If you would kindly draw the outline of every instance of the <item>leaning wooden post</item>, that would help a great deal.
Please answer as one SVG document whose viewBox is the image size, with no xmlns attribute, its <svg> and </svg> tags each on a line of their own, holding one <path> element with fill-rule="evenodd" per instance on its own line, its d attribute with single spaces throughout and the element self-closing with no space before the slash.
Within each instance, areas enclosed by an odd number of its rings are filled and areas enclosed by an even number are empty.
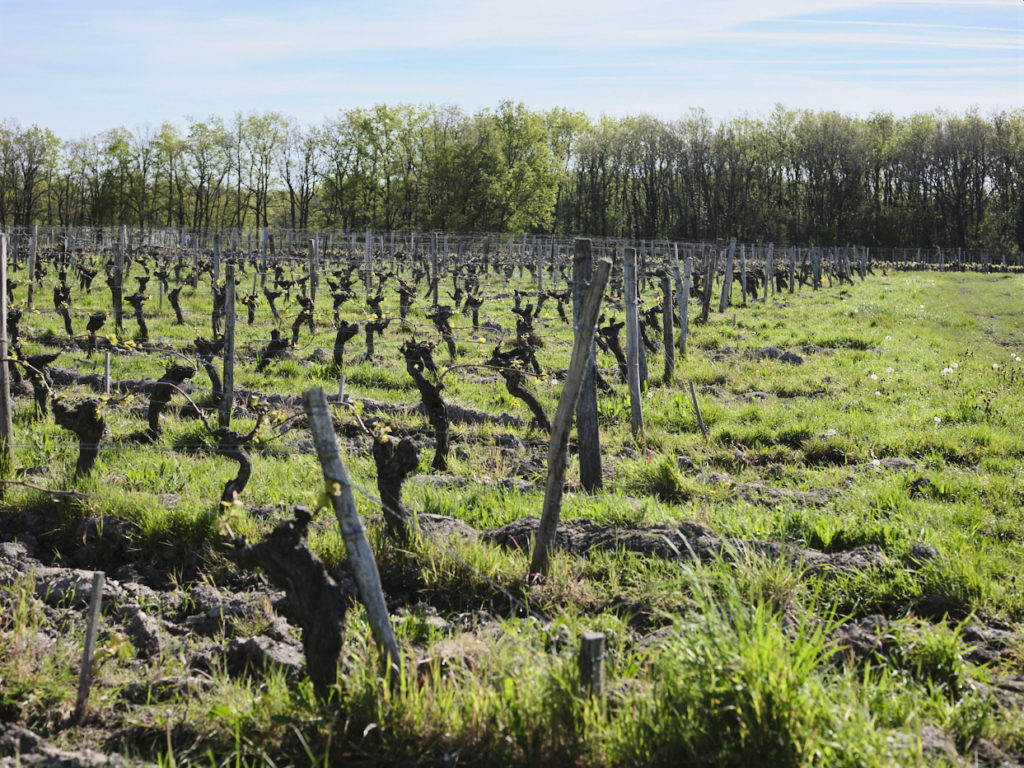
<svg viewBox="0 0 1024 768">
<path fill-rule="evenodd" d="M 311 247 L 309 261 L 309 282 L 308 280 L 309 296 L 315 307 L 316 293 L 318 282 L 319 256 L 319 238 L 315 237 L 311 239 Z"/>
<path fill-rule="evenodd" d="M 431 233 L 431 270 L 430 285 L 432 285 L 432 305 L 436 307 L 440 301 L 438 296 L 440 276 L 439 272 L 437 246 L 437 232 Z"/>
<path fill-rule="evenodd" d="M 32 225 L 32 233 L 29 260 L 28 288 L 27 301 L 27 311 L 31 312 L 33 305 L 35 289 L 35 279 L 37 255 L 38 231 L 38 225 Z"/>
<path fill-rule="evenodd" d="M 702 296 L 702 307 L 700 320 L 700 324 L 704 324 L 708 321 L 713 287 L 713 283 L 717 269 L 717 249 L 712 248 L 705 265 L 705 272 Z"/>
<path fill-rule="evenodd" d="M 80 723 L 86 715 L 92 679 L 92 669 L 105 577 L 103 571 L 96 571 L 93 575 L 86 635 L 80 671 L 78 690 L 75 709 L 71 721 L 76 724 Z"/>
<path fill-rule="evenodd" d="M 553 421 L 548 456 L 548 471 L 542 515 L 535 541 L 531 564 L 531 573 L 547 574 L 550 554 L 556 540 L 567 460 L 568 439 L 573 413 L 586 370 L 590 362 L 600 305 L 611 267 L 611 260 L 603 258 L 598 260 L 579 318 L 578 329 L 575 335 L 567 376 L 560 395 L 555 417 Z"/>
<path fill-rule="evenodd" d="M 537 278 L 537 291 L 539 295 L 543 290 L 543 272 L 544 264 L 543 251 L 543 244 L 535 249 Z"/>
<path fill-rule="evenodd" d="M 596 357 L 596 343 L 591 343 L 589 363 L 586 367 L 575 411 L 581 486 L 588 492 L 594 492 L 602 486 L 602 467 L 597 402 L 596 377 L 597 372 Z M 579 333 L 587 285 L 593 278 L 593 259 L 590 239 L 576 239 L 573 266 L 573 301 L 574 335 Z"/>
<path fill-rule="evenodd" d="M 219 233 L 214 233 L 213 276 L 213 282 L 216 283 L 220 281 L 221 267 L 221 237 Z"/>
<path fill-rule="evenodd" d="M 674 268 L 674 274 L 677 286 L 677 300 L 680 322 L 679 356 L 683 358 L 686 354 L 688 330 L 688 308 L 692 276 L 693 260 L 692 254 L 688 253 L 684 265 L 684 274 L 681 280 L 677 256 Z"/>
<path fill-rule="evenodd" d="M 605 634 L 600 632 L 586 632 L 582 635 L 578 659 L 578 666 L 582 691 L 592 697 L 601 699 L 604 689 L 604 674 Z"/>
<path fill-rule="evenodd" d="M 741 244 L 741 286 L 742 304 L 745 308 L 747 305 L 747 261 L 745 245 Z M 754 249 L 752 245 L 751 259 L 756 258 Z"/>
<path fill-rule="evenodd" d="M 260 266 L 260 285 L 261 289 L 265 287 L 268 264 L 269 234 L 268 228 L 264 226 L 262 234 L 260 254 L 261 265 Z M 252 233 L 250 232 L 250 238 Z"/>
<path fill-rule="evenodd" d="M 702 417 L 702 414 L 697 400 L 694 386 L 692 381 L 689 382 L 689 390 L 698 425 L 706 441 L 709 437 L 709 431 Z"/>
<path fill-rule="evenodd" d="M 121 333 L 122 329 L 122 321 L 123 263 L 124 249 L 125 229 L 123 226 L 115 250 L 114 279 L 111 285 L 112 299 L 116 333 Z"/>
<path fill-rule="evenodd" d="M 725 271 L 719 305 L 719 312 L 724 314 L 729 304 L 731 286 L 733 279 L 736 239 L 734 236 L 730 240 L 726 263 Z"/>
<path fill-rule="evenodd" d="M 225 320 L 225 339 L 223 364 L 222 393 L 219 408 L 219 426 L 223 428 L 230 426 L 231 417 L 233 408 L 233 384 L 235 349 L 235 321 L 236 317 L 235 306 L 235 264 L 227 264 L 225 272 L 224 306 Z"/>
<path fill-rule="evenodd" d="M 6 319 L 8 310 L 7 271 L 7 250 L 8 234 L 0 234 L 0 320 L 0 372 L 0 477 L 9 477 L 13 470 L 13 448 L 14 444 L 11 397 L 10 390 L 10 374 L 8 360 L 8 336 Z M 4 496 L 5 485 L 0 485 L 0 499 Z"/>
<path fill-rule="evenodd" d="M 662 317 L 663 329 L 664 353 L 665 357 L 664 364 L 664 383 L 669 384 L 672 380 L 674 375 L 675 359 L 674 330 L 674 313 L 673 309 L 671 279 L 666 271 L 662 273 L 661 280 L 661 287 L 663 295 Z"/>
<path fill-rule="evenodd" d="M 624 260 L 624 278 L 623 289 L 624 293 L 627 371 L 627 378 L 631 409 L 631 429 L 634 439 L 639 438 L 643 431 L 642 396 L 640 380 L 639 349 L 639 330 L 636 285 L 636 248 L 626 248 Z"/>
<path fill-rule="evenodd" d="M 365 280 L 365 288 L 366 296 L 368 299 L 372 292 L 372 276 L 371 253 L 371 229 L 365 229 L 364 256 Z"/>
<path fill-rule="evenodd" d="M 357 512 L 349 476 L 340 456 L 326 396 L 322 388 L 316 387 L 303 392 L 303 404 L 309 419 L 315 447 L 321 466 L 326 490 L 336 516 L 352 570 L 376 643 L 387 655 L 393 670 L 397 675 L 401 668 L 401 659 L 390 621 L 377 567 L 361 521 Z"/>
</svg>

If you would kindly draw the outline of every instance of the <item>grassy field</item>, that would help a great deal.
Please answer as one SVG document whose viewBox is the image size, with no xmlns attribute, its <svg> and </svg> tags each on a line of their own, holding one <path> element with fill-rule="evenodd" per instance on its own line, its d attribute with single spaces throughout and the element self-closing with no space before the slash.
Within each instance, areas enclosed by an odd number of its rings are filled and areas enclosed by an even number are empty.
<svg viewBox="0 0 1024 768">
<path fill-rule="evenodd" d="M 570 458 L 562 543 L 547 579 L 529 579 L 529 517 L 541 514 L 547 434 L 529 426 L 529 412 L 483 364 L 503 333 L 456 316 L 457 359 L 438 342 L 434 355 L 444 375 L 446 402 L 521 419 L 523 425 L 453 423 L 449 472 L 433 475 L 427 419 L 411 413 L 382 417 L 369 401 L 414 404 L 420 400 L 397 349 L 408 338 L 439 338 L 416 304 L 404 330 L 396 318 L 366 362 L 362 334 L 349 343 L 342 372 L 328 361 L 333 339 L 328 302 L 290 357 L 257 374 L 253 360 L 273 326 L 263 303 L 254 326 L 239 324 L 237 387 L 266 395 L 295 395 L 314 385 L 334 392 L 341 372 L 356 407 L 335 407 L 344 452 L 379 565 L 406 665 L 399 680 L 385 681 L 361 607 L 352 605 L 336 693 L 324 704 L 294 664 L 240 667 L 234 650 L 247 638 L 263 637 L 294 650 L 298 630 L 281 619 L 288 609 L 263 576 L 238 571 L 226 531 L 259 541 L 299 503 L 315 508 L 323 480 L 303 421 L 263 428 L 253 450 L 253 477 L 236 506 L 220 507 L 221 490 L 238 465 L 213 453 L 215 443 L 176 395 L 157 441 L 144 445 L 146 394 L 112 398 L 104 408 L 108 428 L 93 474 L 72 477 L 77 448 L 69 432 L 36 416 L 30 396 L 15 401 L 15 462 L 26 482 L 85 494 L 71 499 L 11 486 L 0 510 L 0 711 L 0 722 L 18 723 L 63 749 L 95 749 L 162 764 L 653 765 L 874 765 L 1015 764 L 1024 761 L 1024 545 L 1024 277 L 991 274 L 888 273 L 855 284 L 736 306 L 691 329 L 688 354 L 664 383 L 661 355 L 651 355 L 643 437 L 630 437 L 628 397 L 608 353 L 597 361 L 614 391 L 599 394 L 605 489 L 591 496 L 578 491 L 578 466 Z M 357 413 L 372 430 L 416 436 L 421 445 L 419 473 L 405 484 L 404 502 L 418 513 L 456 518 L 477 532 L 434 521 L 425 534 L 399 544 L 384 535 L 369 437 L 356 430 Z M 90 716 L 81 726 L 65 727 L 74 702 L 84 627 L 84 602 L 54 589 L 55 569 L 103 568 L 120 589 L 106 608 Z M 528 384 L 553 415 L 572 337 L 549 300 L 536 324 L 546 343 L 537 355 L 545 373 Z M 168 306 L 148 320 L 153 341 L 184 351 L 195 335 L 209 335 L 209 286 L 181 294 L 191 326 L 175 326 Z M 576 659 L 581 633 L 594 629 L 607 635 L 606 693 L 596 699 L 581 694 Z M 344 581 L 345 550 L 330 512 L 319 509 L 310 528 L 309 546 Z M 46 309 L 20 321 L 25 354 L 56 350 L 66 337 L 59 318 Z M 159 378 L 171 357 L 123 350 L 112 356 L 113 380 Z M 511 336 L 516 326 L 498 277 L 481 312 Z M 67 348 L 54 364 L 70 375 L 101 371 L 103 355 Z M 98 282 L 90 296 L 75 294 L 76 312 L 109 309 L 109 293 Z M 144 649 L 132 621 L 138 609 L 154 622 L 153 647 Z M 710 439 L 702 438 L 686 387 L 693 380 Z M 208 379 L 201 370 L 192 380 L 193 400 L 209 405 Z M 271 422 L 294 413 L 294 398 L 271 399 Z M 795 352 L 800 365 L 763 358 L 767 346 Z M 69 402 L 91 393 L 82 381 L 60 389 Z M 342 315 L 362 323 L 367 309 L 353 299 Z M 235 428 L 252 427 L 254 415 L 242 402 Z M 298 310 L 281 300 L 286 320 Z"/>
</svg>

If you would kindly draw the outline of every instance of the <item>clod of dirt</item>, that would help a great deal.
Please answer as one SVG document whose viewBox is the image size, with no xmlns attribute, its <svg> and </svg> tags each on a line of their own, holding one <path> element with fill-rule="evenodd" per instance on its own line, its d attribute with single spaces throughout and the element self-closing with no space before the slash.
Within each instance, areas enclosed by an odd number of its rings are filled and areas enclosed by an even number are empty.
<svg viewBox="0 0 1024 768">
<path fill-rule="evenodd" d="M 830 348 L 824 347 L 817 345 L 809 344 L 811 345 L 805 345 L 800 348 L 802 353 L 806 355 L 815 354 L 822 354 L 827 356 L 834 354 L 834 350 Z"/>
<path fill-rule="evenodd" d="M 130 765 L 123 757 L 115 753 L 104 754 L 91 750 L 70 751 L 60 749 L 34 733 L 12 723 L 0 723 L 0 754 L 6 755 L 0 759 L 0 768 L 20 768 L 30 766 L 45 766 L 45 768 L 93 768 Z"/>
<path fill-rule="evenodd" d="M 253 672 L 262 673 L 265 669 L 274 668 L 284 672 L 291 681 L 299 680 L 303 676 L 304 666 L 302 650 L 297 646 L 276 641 L 264 636 L 257 636 L 244 639 L 235 639 L 230 642 L 226 652 L 227 669 L 231 674 L 240 675 Z"/>
<path fill-rule="evenodd" d="M 36 594 L 48 604 L 54 607 L 66 606 L 77 609 L 85 609 L 91 601 L 93 572 L 85 570 L 43 567 L 34 571 Z M 126 601 L 127 593 L 119 583 L 108 578 L 104 583 L 102 591 L 102 608 L 106 611 Z"/>
<path fill-rule="evenodd" d="M 131 640 L 139 656 L 143 658 L 150 658 L 158 655 L 163 646 L 160 625 L 156 618 L 149 615 L 137 605 L 130 605 L 122 608 L 119 612 L 119 618 L 124 624 L 125 631 Z"/>
<path fill-rule="evenodd" d="M 663 524 L 633 529 L 597 524 L 583 518 L 558 524 L 556 536 L 557 548 L 575 555 L 582 555 L 592 550 L 621 549 L 643 555 L 682 560 L 716 558 L 732 559 L 744 553 L 752 553 L 772 559 L 784 558 L 805 564 L 808 575 L 830 570 L 849 572 L 881 567 L 890 561 L 878 546 L 870 545 L 836 553 L 824 553 L 777 542 L 719 537 L 711 529 L 697 523 L 685 522 L 675 525 Z M 495 529 L 481 532 L 481 538 L 485 541 L 524 551 L 528 550 L 539 526 L 539 518 L 530 516 Z"/>
<path fill-rule="evenodd" d="M 748 350 L 745 354 L 746 357 L 759 361 L 764 360 L 771 360 L 794 365 L 801 365 L 804 361 L 802 357 L 793 352 L 787 350 L 785 351 L 772 346 Z"/>
<path fill-rule="evenodd" d="M 919 543 L 913 543 L 905 559 L 906 566 L 911 569 L 916 569 L 928 562 L 937 559 L 940 554 L 936 547 Z"/>
<path fill-rule="evenodd" d="M 770 502 L 790 500 L 803 504 L 823 505 L 835 496 L 840 494 L 841 490 L 830 488 L 822 488 L 803 491 L 792 489 L 768 487 L 760 483 L 738 483 L 731 481 L 727 475 L 712 473 L 698 475 L 698 479 L 717 488 L 727 487 L 739 497 L 749 502 L 766 501 Z"/>
<path fill-rule="evenodd" d="M 122 521 L 112 517 L 94 517 L 86 518 L 76 529 L 75 540 L 80 543 L 74 554 L 75 562 L 83 566 L 114 561 L 121 562 L 127 555 L 127 549 L 130 539 L 128 526 Z"/>
</svg>

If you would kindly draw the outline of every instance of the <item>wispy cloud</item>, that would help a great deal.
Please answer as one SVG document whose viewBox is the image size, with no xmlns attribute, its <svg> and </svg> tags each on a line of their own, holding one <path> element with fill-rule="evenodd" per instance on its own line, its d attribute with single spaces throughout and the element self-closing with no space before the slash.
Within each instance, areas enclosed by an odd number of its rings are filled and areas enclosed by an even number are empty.
<svg viewBox="0 0 1024 768">
<path fill-rule="evenodd" d="M 1014 73 L 1024 74 L 1024 4 L 1015 0 L 785 0 L 768 4 L 760 0 L 641 0 L 609 6 L 582 0 L 445 0 L 441 2 L 298 0 L 285 4 L 269 0 L 182 0 L 170 5 L 127 0 L 0 0 L 0 30 L 6 53 L 0 60 L 0 92 L 6 94 L 0 112 L 51 126 L 65 134 L 125 124 L 252 109 L 277 109 L 311 122 L 342 107 L 389 101 L 457 103 L 470 110 L 509 97 L 540 107 L 562 104 L 597 114 L 648 111 L 671 117 L 694 105 L 729 114 L 782 101 L 793 106 L 902 111 L 977 104 L 986 109 L 1020 105 L 1024 98 Z"/>
</svg>

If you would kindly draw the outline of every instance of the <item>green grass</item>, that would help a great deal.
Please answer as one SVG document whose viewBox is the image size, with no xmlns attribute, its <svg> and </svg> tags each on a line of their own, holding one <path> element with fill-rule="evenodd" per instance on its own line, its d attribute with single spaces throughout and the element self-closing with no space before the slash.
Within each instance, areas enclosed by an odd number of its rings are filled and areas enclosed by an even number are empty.
<svg viewBox="0 0 1024 768">
<path fill-rule="evenodd" d="M 629 433 L 629 401 L 610 354 L 597 360 L 615 391 L 598 396 L 605 488 L 592 496 L 578 492 L 578 463 L 571 455 L 562 518 L 630 529 L 666 523 L 698 522 L 724 537 L 774 542 L 835 554 L 861 547 L 879 548 L 884 565 L 860 570 L 818 569 L 737 551 L 718 560 L 661 559 L 615 548 L 557 555 L 545 582 L 528 579 L 529 553 L 472 540 L 390 542 L 381 527 L 373 462 L 350 409 L 333 408 L 345 429 L 343 453 L 384 579 L 405 602 L 394 618 L 406 666 L 393 687 L 384 681 L 361 609 L 350 617 L 337 693 L 329 704 L 316 702 L 308 681 L 292 683 L 276 672 L 238 678 L 215 666 L 204 685 L 129 702 L 131 686 L 185 678 L 190 637 L 145 665 L 108 653 L 98 671 L 93 708 L 108 735 L 102 746 L 168 765 L 363 763 L 502 765 L 922 765 L 942 762 L 918 738 L 923 727 L 938 728 L 967 757 L 981 738 L 1020 757 L 1024 746 L 1021 711 L 992 704 L 992 682 L 1024 670 L 1024 585 L 1017 576 L 1024 549 L 1024 436 L 1020 404 L 1024 388 L 1024 286 L 1020 277 L 925 273 L 881 276 L 843 290 L 802 291 L 729 311 L 691 329 L 689 352 L 671 382 L 660 383 L 661 355 L 650 355 L 651 383 L 644 398 L 645 433 L 635 441 Z M 36 421 L 26 399 L 15 410 L 16 462 L 36 485 L 80 490 L 87 498 L 56 502 L 28 488 L 9 489 L 0 516 L 30 511 L 47 521 L 45 545 L 72 557 L 75 529 L 88 516 L 123 521 L 132 558 L 179 576 L 191 556 L 213 581 L 231 576 L 222 522 L 254 541 L 298 504 L 315 505 L 322 479 L 305 428 L 263 429 L 241 508 L 220 509 L 220 492 L 237 465 L 214 454 L 214 442 L 177 395 L 154 445 L 141 445 L 145 399 L 107 403 L 107 431 L 94 475 L 74 480 L 75 441 L 51 420 Z M 522 418 L 524 427 L 454 424 L 447 481 L 409 480 L 403 499 L 415 511 L 459 518 L 482 531 L 541 513 L 547 436 L 527 427 L 529 412 L 482 364 L 499 339 L 454 316 L 458 355 L 442 393 L 452 404 Z M 320 296 L 317 334 L 303 332 L 297 353 L 257 374 L 252 357 L 274 326 L 262 302 L 256 326 L 240 325 L 237 385 L 267 394 L 295 395 L 314 385 L 334 393 L 341 373 L 350 395 L 412 406 L 419 399 L 397 350 L 408 337 L 436 339 L 416 306 L 404 331 L 396 320 L 366 361 L 362 333 L 350 342 L 341 369 L 313 353 L 333 346 L 328 298 Z M 71 618 L 54 649 L 33 646 L 47 618 L 25 577 L 0 587 L 0 715 L 37 729 L 64 745 L 96 744 L 88 729 L 60 731 L 52 714 L 68 708 L 83 628 Z M 550 415 L 561 389 L 551 373 L 566 368 L 571 335 L 549 302 L 538 322 L 546 342 L 537 354 L 545 374 L 527 382 Z M 183 352 L 196 335 L 210 336 L 207 289 L 181 291 L 191 327 L 175 326 L 169 307 L 149 318 L 150 336 Z M 580 634 L 593 628 L 607 633 L 607 693 L 600 701 L 581 695 L 575 657 Z M 972 664 L 962 632 L 971 620 L 1013 629 L 1018 647 L 993 667 Z M 886 651 L 853 659 L 836 641 L 845 626 L 876 615 L 888 622 Z M 22 319 L 25 353 L 41 352 L 64 333 L 59 318 L 44 310 Z M 345 549 L 328 512 L 320 511 L 309 543 L 331 568 L 345 567 Z M 167 354 L 113 354 L 113 379 L 159 377 Z M 426 433 L 423 416 L 368 417 L 370 428 Z M 751 359 L 745 351 L 766 346 L 792 349 L 805 358 L 801 366 Z M 102 371 L 102 355 L 74 351 L 56 362 L 84 373 Z M 110 302 L 99 282 L 90 296 L 75 296 L 76 322 Z M 936 596 L 959 608 L 946 622 L 919 615 L 921 603 Z M 511 301 L 489 298 L 482 312 L 512 330 Z M 710 439 L 700 435 L 686 383 L 693 380 Z M 363 323 L 366 309 L 355 299 L 343 307 L 345 317 Z M 286 335 L 298 305 L 279 300 Z M 496 484 L 509 476 L 533 483 L 533 491 Z M 552 622 L 529 617 L 497 586 Z M 423 449 L 418 474 L 429 474 L 432 450 Z M 451 363 L 441 342 L 434 357 L 443 370 Z M 910 556 L 924 546 L 936 555 L 919 563 Z M 893 470 L 882 463 L 894 457 L 915 463 Z M 267 517 L 246 511 L 269 504 L 279 510 Z M 192 384 L 209 386 L 201 370 Z"/>
</svg>

